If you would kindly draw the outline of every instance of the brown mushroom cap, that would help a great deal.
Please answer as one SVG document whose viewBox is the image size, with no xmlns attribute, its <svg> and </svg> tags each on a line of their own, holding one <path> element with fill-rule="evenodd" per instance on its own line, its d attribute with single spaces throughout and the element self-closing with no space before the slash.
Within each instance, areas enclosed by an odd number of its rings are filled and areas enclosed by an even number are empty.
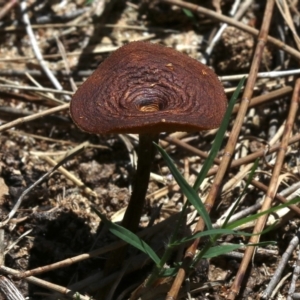
<svg viewBox="0 0 300 300">
<path fill-rule="evenodd" d="M 164 47 L 160 45 L 143 42 L 132 42 L 120 48 L 110 55 L 80 87 L 74 95 L 70 105 L 71 117 L 78 127 L 84 131 L 97 134 L 116 133 L 153 133 L 179 131 L 195 131 L 215 128 L 220 125 L 227 106 L 227 100 L 222 85 L 213 71 L 206 66 L 191 58 L 171 48 Z"/>
</svg>

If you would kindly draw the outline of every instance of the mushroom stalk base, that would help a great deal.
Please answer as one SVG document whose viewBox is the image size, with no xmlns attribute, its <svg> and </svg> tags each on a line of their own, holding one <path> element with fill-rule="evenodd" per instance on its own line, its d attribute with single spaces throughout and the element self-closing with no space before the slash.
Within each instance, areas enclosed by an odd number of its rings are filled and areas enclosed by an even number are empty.
<svg viewBox="0 0 300 300">
<path fill-rule="evenodd" d="M 133 187 L 133 191 L 121 225 L 132 232 L 136 232 L 138 228 L 139 222 L 141 217 L 149 182 L 151 166 L 155 155 L 155 147 L 152 142 L 158 142 L 158 134 L 140 134 L 139 139 L 138 157 L 137 168 Z"/>
</svg>

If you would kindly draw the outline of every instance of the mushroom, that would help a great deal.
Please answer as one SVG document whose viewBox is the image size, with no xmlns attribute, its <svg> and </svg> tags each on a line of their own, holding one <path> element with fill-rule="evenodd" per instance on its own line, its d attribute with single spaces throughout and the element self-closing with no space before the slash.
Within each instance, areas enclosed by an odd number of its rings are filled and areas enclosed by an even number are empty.
<svg viewBox="0 0 300 300">
<path fill-rule="evenodd" d="M 142 211 L 149 180 L 151 164 L 155 153 L 153 141 L 157 141 L 159 132 L 190 131 L 198 131 L 216 128 L 220 125 L 227 106 L 227 100 L 222 86 L 216 75 L 210 68 L 187 56 L 171 48 L 145 42 L 131 42 L 112 53 L 79 88 L 71 100 L 70 111 L 73 120 L 78 127 L 84 131 L 95 134 L 124 133 L 138 133 L 139 137 L 138 163 L 133 190 L 129 203 L 121 225 L 132 231 L 137 230 Z"/>
</svg>

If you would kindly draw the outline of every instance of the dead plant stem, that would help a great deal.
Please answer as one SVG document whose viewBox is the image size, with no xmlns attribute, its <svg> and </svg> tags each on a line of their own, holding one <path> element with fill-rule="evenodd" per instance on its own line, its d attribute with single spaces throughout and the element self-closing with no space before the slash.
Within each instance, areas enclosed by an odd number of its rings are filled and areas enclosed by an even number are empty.
<svg viewBox="0 0 300 300">
<path fill-rule="evenodd" d="M 263 20 L 261 30 L 258 37 L 258 40 L 251 66 L 250 72 L 241 102 L 239 111 L 227 144 L 225 149 L 223 158 L 208 196 L 205 203 L 208 213 L 214 204 L 216 198 L 220 191 L 221 184 L 232 157 L 239 134 L 252 96 L 258 70 L 266 42 L 274 5 L 274 0 L 268 0 L 266 6 Z M 182 266 L 179 270 L 171 288 L 165 300 L 173 300 L 177 298 L 181 286 L 188 270 L 190 263 L 195 255 L 200 239 L 196 239 L 190 247 L 186 251 Z M 202 218 L 200 218 L 193 233 L 204 230 L 205 224 Z M 172 1 L 173 5 L 182 1 Z M 167 0 L 166 2 L 171 2 Z"/>
<path fill-rule="evenodd" d="M 190 3 L 179 0 L 160 0 L 163 2 L 172 4 L 181 7 L 186 8 L 209 17 L 228 24 L 240 29 L 256 37 L 259 35 L 259 31 L 254 28 L 235 20 L 235 19 L 218 13 L 212 10 Z M 293 48 L 287 45 L 281 41 L 270 36 L 266 37 L 267 42 L 272 44 L 288 53 L 296 59 L 300 59 L 300 52 Z"/>
<path fill-rule="evenodd" d="M 276 162 L 273 171 L 272 177 L 264 200 L 261 211 L 265 211 L 269 209 L 276 194 L 278 183 L 279 176 L 281 171 L 285 156 L 287 150 L 289 137 L 292 131 L 292 129 L 299 105 L 300 79 L 297 79 L 296 83 L 287 120 L 285 127 L 284 134 L 282 139 L 281 146 L 278 151 Z M 248 265 L 251 260 L 255 247 L 248 246 L 246 249 L 245 253 L 234 282 L 231 288 L 231 292 L 228 299 L 235 299 L 239 292 L 240 286 L 242 282 L 247 269 Z M 254 228 L 253 233 L 255 234 L 262 231 L 268 218 L 268 214 L 265 214 L 258 219 Z M 256 243 L 258 242 L 260 237 L 257 235 L 250 237 L 249 244 Z"/>
</svg>

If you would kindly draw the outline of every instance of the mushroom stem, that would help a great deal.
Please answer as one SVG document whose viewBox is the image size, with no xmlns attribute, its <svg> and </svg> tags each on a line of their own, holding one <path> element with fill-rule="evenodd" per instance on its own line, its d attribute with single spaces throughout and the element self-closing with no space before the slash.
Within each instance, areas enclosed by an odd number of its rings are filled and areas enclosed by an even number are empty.
<svg viewBox="0 0 300 300">
<path fill-rule="evenodd" d="M 137 168 L 134 181 L 133 190 L 130 200 L 123 219 L 121 225 L 127 229 L 133 232 L 137 231 L 144 204 L 150 176 L 150 171 L 152 163 L 155 153 L 155 147 L 153 142 L 158 142 L 158 134 L 140 134 L 139 138 L 138 157 Z M 126 246 L 118 249 L 112 252 L 109 257 L 104 268 L 104 273 L 108 275 L 115 271 L 115 270 L 121 266 L 125 256 L 127 247 Z M 101 290 L 100 294 L 105 294 L 108 290 Z M 109 286 L 107 289 L 110 290 Z M 104 299 L 100 297 L 99 299 Z"/>
<path fill-rule="evenodd" d="M 152 163 L 155 153 L 155 147 L 152 142 L 158 142 L 158 134 L 140 134 L 139 136 L 138 159 L 132 194 L 121 225 L 127 229 L 133 232 L 137 231 L 144 204 L 150 176 L 150 171 Z"/>
</svg>

